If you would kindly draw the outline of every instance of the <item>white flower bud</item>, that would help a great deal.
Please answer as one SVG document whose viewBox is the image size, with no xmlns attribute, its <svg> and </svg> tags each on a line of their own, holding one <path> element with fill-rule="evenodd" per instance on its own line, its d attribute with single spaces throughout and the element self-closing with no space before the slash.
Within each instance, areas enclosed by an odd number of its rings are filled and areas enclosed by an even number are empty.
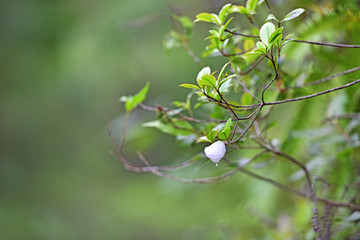
<svg viewBox="0 0 360 240">
<path fill-rule="evenodd" d="M 223 158 L 226 152 L 225 144 L 223 142 L 219 141 L 218 141 L 216 142 L 215 142 L 209 146 L 205 147 L 204 152 L 207 157 L 213 162 L 216 164 L 217 167 L 219 161 Z"/>
</svg>

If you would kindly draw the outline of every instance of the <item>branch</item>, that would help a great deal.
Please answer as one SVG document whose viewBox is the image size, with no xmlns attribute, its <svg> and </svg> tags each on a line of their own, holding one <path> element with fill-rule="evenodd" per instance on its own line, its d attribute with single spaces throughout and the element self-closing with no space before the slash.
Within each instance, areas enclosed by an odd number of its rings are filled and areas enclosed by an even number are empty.
<svg viewBox="0 0 360 240">
<path fill-rule="evenodd" d="M 324 91 L 309 95 L 301 97 L 290 99 L 288 99 L 280 101 L 276 101 L 272 102 L 264 103 L 264 105 L 274 105 L 291 102 L 303 100 L 315 97 L 332 92 L 346 88 L 356 84 L 360 82 L 360 79 L 359 79 L 347 84 L 346 84 L 342 86 L 337 87 Z M 251 106 L 252 105 L 248 105 L 247 107 Z"/>
<path fill-rule="evenodd" d="M 321 42 L 308 41 L 304 40 L 289 39 L 289 41 L 297 42 L 300 43 L 304 43 L 316 45 L 327 46 L 335 47 L 346 48 L 360 48 L 360 45 L 355 45 L 341 44 L 337 44 Z"/>
<path fill-rule="evenodd" d="M 356 71 L 360 70 L 360 66 L 358 67 L 357 67 L 350 69 L 347 70 L 330 76 L 324 78 L 311 82 L 298 86 L 290 87 L 287 89 L 295 89 L 305 87 L 316 85 L 322 83 L 323 83 L 337 77 L 345 75 Z"/>
<path fill-rule="evenodd" d="M 311 197 L 306 193 L 288 186 L 280 183 L 271 179 L 264 177 L 255 173 L 242 168 L 243 169 L 239 169 L 239 171 L 252 177 L 259 180 L 269 183 L 274 186 L 282 190 L 292 193 L 301 197 L 307 198 Z M 338 202 L 326 199 L 327 198 L 317 197 L 318 201 L 321 202 L 326 203 L 335 207 L 340 207 L 347 208 L 351 209 L 355 211 L 360 211 L 360 206 L 348 203 Z"/>
<path fill-rule="evenodd" d="M 242 167 L 238 167 L 230 171 L 215 177 L 192 179 L 185 179 L 173 176 L 165 172 L 168 171 L 175 171 L 191 165 L 195 161 L 191 159 L 180 164 L 173 166 L 151 166 L 148 160 L 138 151 L 138 155 L 141 161 L 145 163 L 146 166 L 138 166 L 130 162 L 125 158 L 121 152 L 124 140 L 120 141 L 121 145 L 117 144 L 114 136 L 112 132 L 108 122 L 107 126 L 108 132 L 112 140 L 116 150 L 116 152 L 111 150 L 110 153 L 120 161 L 123 165 L 126 170 L 139 173 L 151 173 L 158 176 L 163 177 L 183 183 L 218 183 L 226 181 L 238 171 L 242 172 L 257 179 L 267 182 L 281 189 L 295 194 L 302 197 L 309 198 L 309 196 L 305 193 L 282 184 L 275 181 L 261 176 L 251 172 L 247 170 Z M 342 207 L 351 209 L 356 211 L 360 211 L 360 206 L 348 203 L 337 202 L 319 197 L 318 200 L 329 204 L 335 207 Z M 265 152 L 261 152 L 254 156 L 252 160 L 263 154 Z M 257 146 L 245 146 L 247 147 L 257 149 Z M 125 139 L 125 135 L 123 131 L 122 139 Z M 126 123 L 122 126 L 126 128 Z"/>
<path fill-rule="evenodd" d="M 225 29 L 225 31 L 234 35 L 236 35 L 246 37 L 255 38 L 259 38 L 259 36 L 251 35 L 240 33 L 234 32 L 227 29 Z"/>
<path fill-rule="evenodd" d="M 310 174 L 305 165 L 291 156 L 279 150 L 272 147 L 269 147 L 262 143 L 258 141 L 254 141 L 256 142 L 266 150 L 278 156 L 280 156 L 286 159 L 299 167 L 304 171 L 308 184 L 308 185 L 310 192 L 310 196 L 312 201 L 315 206 L 313 210 L 312 222 L 314 231 L 319 234 L 320 240 L 321 238 L 321 231 L 318 210 L 318 198 L 317 198 L 315 190 L 314 191 L 312 181 L 310 175 Z"/>
<path fill-rule="evenodd" d="M 246 92 L 247 92 L 255 99 L 260 103 L 261 101 L 247 88 L 245 84 L 240 81 L 237 76 L 235 77 L 237 78 L 235 78 L 240 85 L 242 86 L 245 91 Z M 232 73 L 236 75 L 236 71 L 235 71 L 231 65 L 230 66 Z"/>
</svg>

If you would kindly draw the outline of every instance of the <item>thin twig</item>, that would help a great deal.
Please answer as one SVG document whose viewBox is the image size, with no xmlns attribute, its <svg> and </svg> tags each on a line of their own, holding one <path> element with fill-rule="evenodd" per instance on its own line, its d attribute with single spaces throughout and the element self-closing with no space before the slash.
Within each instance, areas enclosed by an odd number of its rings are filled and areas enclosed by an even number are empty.
<svg viewBox="0 0 360 240">
<path fill-rule="evenodd" d="M 288 40 L 293 42 L 304 43 L 316 45 L 327 46 L 335 47 L 346 48 L 360 48 L 360 45 L 356 45 L 340 44 L 328 43 L 322 42 L 308 41 L 304 40 L 292 39 L 288 39 Z"/>
<path fill-rule="evenodd" d="M 310 196 L 312 201 L 315 206 L 313 210 L 312 222 L 314 231 L 319 235 L 319 236 L 321 240 L 321 227 L 318 214 L 318 199 L 311 179 L 310 174 L 305 165 L 291 156 L 279 150 L 272 147 L 269 147 L 264 144 L 260 142 L 255 140 L 258 144 L 268 151 L 278 156 L 280 156 L 286 159 L 295 165 L 296 165 L 302 169 L 305 174 L 310 192 Z"/>
<path fill-rule="evenodd" d="M 290 99 L 289 99 L 278 101 L 264 103 L 264 105 L 275 105 L 280 104 L 297 101 L 303 100 L 315 97 L 332 92 L 346 88 L 356 84 L 360 82 L 360 79 L 359 79 L 350 83 L 337 87 L 324 91 L 309 95 L 301 97 Z M 242 106 L 245 107 L 249 107 L 253 105 L 249 105 L 247 106 Z"/>
<path fill-rule="evenodd" d="M 238 142 L 248 131 L 251 128 L 255 121 L 258 117 L 262 109 L 263 105 L 260 105 L 254 112 L 254 113 L 257 112 L 256 116 L 253 119 L 248 126 L 244 131 L 242 131 L 241 135 L 235 140 L 234 141 L 230 141 L 229 144 Z"/>
<path fill-rule="evenodd" d="M 271 179 L 267 178 L 250 171 L 243 168 L 237 170 L 248 175 L 256 179 L 269 183 L 274 186 L 282 190 L 292 193 L 301 197 L 307 198 L 311 197 L 306 193 L 288 186 L 280 183 Z M 329 204 L 335 207 L 340 207 L 347 208 L 351 209 L 355 211 L 360 211 L 360 206 L 348 203 L 338 202 L 327 199 L 326 198 L 318 197 L 318 201 L 321 202 Z"/>
<path fill-rule="evenodd" d="M 234 32 L 227 29 L 225 29 L 225 31 L 234 35 L 236 35 L 246 37 L 255 38 L 259 38 L 259 36 L 251 35 L 240 33 Z"/>
<path fill-rule="evenodd" d="M 237 78 L 235 78 L 238 83 L 242 86 L 245 91 L 246 92 L 247 92 L 255 99 L 260 103 L 261 101 L 248 89 L 246 85 L 239 80 L 237 76 L 235 77 Z M 232 73 L 236 75 L 236 72 L 231 65 L 230 66 Z"/>
<path fill-rule="evenodd" d="M 270 15 L 272 13 L 271 8 L 268 2 L 268 0 L 265 0 L 265 2 L 267 6 L 267 7 Z"/>
<path fill-rule="evenodd" d="M 323 83 L 337 77 L 345 75 L 356 71 L 360 70 L 360 66 L 358 67 L 357 67 L 350 69 L 347 70 L 330 76 L 314 81 L 301 85 L 297 86 L 290 87 L 287 89 L 295 89 L 305 87 L 316 85 L 322 83 Z"/>
</svg>

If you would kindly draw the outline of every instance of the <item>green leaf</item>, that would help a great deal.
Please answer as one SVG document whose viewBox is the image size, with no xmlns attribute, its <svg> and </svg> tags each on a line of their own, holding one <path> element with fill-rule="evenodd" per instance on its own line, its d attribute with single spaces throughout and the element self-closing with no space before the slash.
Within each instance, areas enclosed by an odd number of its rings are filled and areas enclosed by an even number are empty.
<svg viewBox="0 0 360 240">
<path fill-rule="evenodd" d="M 219 18 L 222 25 L 226 20 L 227 16 L 229 15 L 229 11 L 231 7 L 231 4 L 227 4 L 223 6 L 219 13 Z"/>
<path fill-rule="evenodd" d="M 224 72 L 226 68 L 230 63 L 231 62 L 227 62 L 222 68 L 218 76 L 218 80 L 220 81 L 220 79 L 221 79 Z"/>
<path fill-rule="evenodd" d="M 225 30 L 229 24 L 230 22 L 233 18 L 230 18 L 224 25 L 220 27 L 218 32 L 219 38 L 219 39 L 223 40 L 223 35 Z"/>
<path fill-rule="evenodd" d="M 196 79 L 199 80 L 205 75 L 211 75 L 211 71 L 210 67 L 206 66 L 208 67 L 205 67 L 201 70 L 200 71 L 198 74 Z"/>
<path fill-rule="evenodd" d="M 282 32 L 283 28 L 278 28 L 277 30 L 272 33 L 269 39 L 269 46 L 273 45 L 280 37 L 281 40 L 282 36 Z"/>
<path fill-rule="evenodd" d="M 256 49 L 253 51 L 248 53 L 250 54 L 261 55 L 265 55 L 266 53 L 265 49 Z"/>
<path fill-rule="evenodd" d="M 218 138 L 222 140 L 227 140 L 228 139 L 228 135 L 227 135 L 222 131 L 218 134 Z"/>
<path fill-rule="evenodd" d="M 213 142 L 218 134 L 219 131 L 217 130 L 212 130 L 207 136 L 208 139 L 212 142 Z"/>
<path fill-rule="evenodd" d="M 260 28 L 260 33 L 259 33 L 261 41 L 267 46 L 269 45 L 269 39 L 271 35 L 275 30 L 275 27 L 273 23 L 267 22 Z"/>
<path fill-rule="evenodd" d="M 250 11 L 248 12 L 254 12 L 256 10 L 257 6 L 258 0 L 247 0 L 246 4 L 246 8 Z"/>
<path fill-rule="evenodd" d="M 229 136 L 231 131 L 232 119 L 233 118 L 229 118 L 226 123 L 224 127 L 224 130 L 223 130 L 226 135 Z"/>
<path fill-rule="evenodd" d="M 232 118 L 229 118 L 225 124 L 224 126 L 223 123 L 218 125 L 216 128 L 220 127 L 222 128 L 218 129 L 218 138 L 222 139 L 223 140 L 228 140 L 231 132 Z"/>
<path fill-rule="evenodd" d="M 246 62 L 245 58 L 237 56 L 232 56 L 234 57 L 230 58 L 231 62 L 236 65 L 245 65 L 247 64 L 247 60 Z"/>
<path fill-rule="evenodd" d="M 259 42 L 256 43 L 257 48 L 260 49 L 266 49 L 266 45 L 263 43 L 259 41 Z"/>
<path fill-rule="evenodd" d="M 287 14 L 282 21 L 282 22 L 291 20 L 298 17 L 299 16 L 304 12 L 306 11 L 302 8 L 298 8 L 294 10 Z"/>
<path fill-rule="evenodd" d="M 278 21 L 278 20 L 273 14 L 269 14 L 266 19 L 265 21 L 273 20 Z"/>
<path fill-rule="evenodd" d="M 180 84 L 179 87 L 182 87 L 190 89 L 195 89 L 199 90 L 201 89 L 197 86 L 193 84 Z"/>
<path fill-rule="evenodd" d="M 144 127 L 152 127 L 156 128 L 165 133 L 176 136 L 181 135 L 190 135 L 194 133 L 193 130 L 193 128 L 191 124 L 185 121 L 174 121 L 174 123 L 164 123 L 163 121 L 159 120 L 155 120 L 153 121 L 147 122 L 142 125 Z"/>
<path fill-rule="evenodd" d="M 199 91 L 195 91 L 194 93 L 198 95 L 200 97 L 205 97 L 206 98 L 205 94 L 203 92 Z"/>
<path fill-rule="evenodd" d="M 196 16 L 197 19 L 194 21 L 195 23 L 200 21 L 207 22 L 215 23 L 216 24 L 221 25 L 221 23 L 219 17 L 215 14 L 205 13 L 201 13 Z"/>
<path fill-rule="evenodd" d="M 211 143 L 214 141 L 211 141 L 211 140 L 206 137 L 208 136 L 203 136 L 199 138 L 198 138 L 196 142 L 196 143 L 203 142 L 207 142 Z"/>
<path fill-rule="evenodd" d="M 147 82 L 144 88 L 139 91 L 138 93 L 133 96 L 122 96 L 120 99 L 121 102 L 125 102 L 125 108 L 127 112 L 130 112 L 146 99 L 146 96 L 150 86 L 150 84 L 151 83 Z"/>
<path fill-rule="evenodd" d="M 235 73 L 234 75 L 232 75 L 228 76 L 220 81 L 218 85 L 219 85 L 218 88 L 220 89 L 221 86 L 227 81 L 233 78 L 234 77 L 236 77 Z M 227 91 L 227 90 L 223 88 L 222 91 L 228 92 Z"/>
<path fill-rule="evenodd" d="M 189 18 L 185 16 L 178 16 L 174 14 L 172 14 L 172 17 L 179 22 L 186 31 L 186 33 L 189 37 L 191 35 L 194 24 L 192 20 Z"/>
<path fill-rule="evenodd" d="M 281 45 L 282 47 L 286 44 L 294 40 L 295 39 L 290 39 L 293 35 L 294 34 L 290 34 L 283 39 L 285 40 L 282 40 Z"/>
<path fill-rule="evenodd" d="M 202 78 L 198 80 L 198 83 L 200 87 L 205 86 L 217 87 L 216 86 L 216 78 L 214 76 L 210 75 L 206 75 L 202 76 Z"/>
<path fill-rule="evenodd" d="M 257 4 L 258 8 L 265 0 L 259 0 Z"/>
<path fill-rule="evenodd" d="M 233 12 L 237 12 L 246 16 L 250 16 L 250 13 L 248 9 L 242 6 L 233 6 L 232 11 Z"/>
</svg>

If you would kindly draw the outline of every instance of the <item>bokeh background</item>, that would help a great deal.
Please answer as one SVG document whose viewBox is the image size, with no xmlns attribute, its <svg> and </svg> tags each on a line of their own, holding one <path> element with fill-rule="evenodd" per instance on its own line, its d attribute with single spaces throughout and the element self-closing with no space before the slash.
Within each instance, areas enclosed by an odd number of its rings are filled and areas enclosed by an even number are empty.
<svg viewBox="0 0 360 240">
<path fill-rule="evenodd" d="M 134 93 L 144 86 L 146 81 L 150 81 L 149 103 L 167 103 L 177 99 L 184 99 L 188 91 L 176 87 L 181 83 L 192 81 L 200 69 L 182 49 L 176 49 L 167 54 L 162 47 L 163 36 L 173 27 L 169 15 L 171 11 L 194 19 L 198 12 L 217 11 L 226 1 L 206 0 L 131 0 L 77 1 L 3 0 L 0 4 L 0 132 L 1 136 L 0 189 L 0 239 L 191 239 L 231 239 L 237 236 L 264 236 L 265 226 L 260 224 L 259 218 L 270 216 L 287 223 L 288 215 L 302 208 L 307 209 L 307 202 L 280 191 L 268 185 L 241 175 L 235 177 L 227 183 L 215 185 L 186 185 L 148 175 L 142 175 L 126 172 L 118 161 L 108 153 L 112 146 L 106 131 L 106 123 L 108 118 L 115 131 L 119 131 L 124 112 L 123 105 L 118 102 L 120 96 Z M 191 155 L 180 149 L 173 138 L 161 135 L 154 129 L 141 130 L 141 123 L 155 116 L 135 111 L 129 126 L 129 158 L 133 157 L 138 149 L 164 163 Z M 294 7 L 312 7 L 312 1 L 272 1 L 277 13 L 284 14 Z M 204 49 L 203 40 L 206 36 L 207 27 L 201 23 L 189 44 L 199 56 Z M 306 221 L 309 213 L 305 212 L 298 217 L 298 221 Z M 221 64 L 220 60 L 205 60 L 206 63 Z"/>
</svg>

